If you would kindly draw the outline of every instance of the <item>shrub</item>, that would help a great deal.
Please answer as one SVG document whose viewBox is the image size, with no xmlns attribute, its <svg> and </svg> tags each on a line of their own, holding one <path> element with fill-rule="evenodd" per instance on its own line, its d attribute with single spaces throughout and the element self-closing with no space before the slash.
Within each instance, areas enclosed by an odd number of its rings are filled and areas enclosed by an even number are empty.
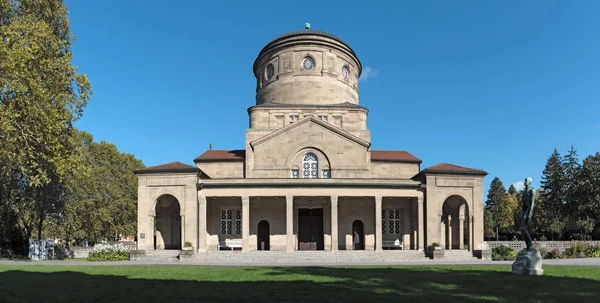
<svg viewBox="0 0 600 303">
<path fill-rule="evenodd" d="M 600 243 L 599 243 L 595 245 L 589 245 L 586 252 L 586 256 L 589 257 L 596 258 L 600 258 Z"/>
<path fill-rule="evenodd" d="M 130 251 L 121 244 L 120 243 L 115 245 L 99 244 L 95 245 L 89 252 L 87 260 L 90 261 L 115 261 L 130 260 Z"/>
<path fill-rule="evenodd" d="M 566 249 L 564 253 L 566 257 L 573 258 L 585 257 L 588 250 L 588 245 L 584 243 L 578 241 L 574 241 L 576 242 L 573 242 L 572 246 Z"/>
<path fill-rule="evenodd" d="M 543 259 L 548 259 L 548 255 L 549 253 L 545 247 L 542 247 L 537 250 L 539 251 L 542 258 Z"/>
<path fill-rule="evenodd" d="M 492 260 L 502 261 L 503 260 L 513 260 L 516 258 L 517 254 L 513 249 L 507 246 L 503 245 L 502 245 L 492 249 Z"/>
<path fill-rule="evenodd" d="M 192 247 L 192 243 L 190 241 L 186 241 L 184 244 L 184 247 Z"/>
<path fill-rule="evenodd" d="M 560 248 L 556 248 L 549 252 L 548 255 L 548 259 L 559 259 L 564 258 L 564 256 L 561 251 Z"/>
<path fill-rule="evenodd" d="M 440 244 L 437 242 L 433 242 L 431 246 L 434 247 L 440 247 Z"/>
</svg>

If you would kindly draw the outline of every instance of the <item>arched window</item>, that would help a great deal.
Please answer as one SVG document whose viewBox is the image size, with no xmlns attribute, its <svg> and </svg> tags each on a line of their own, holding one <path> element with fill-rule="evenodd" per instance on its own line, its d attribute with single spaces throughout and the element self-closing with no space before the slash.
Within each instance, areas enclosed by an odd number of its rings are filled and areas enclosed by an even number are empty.
<svg viewBox="0 0 600 303">
<path fill-rule="evenodd" d="M 318 178 L 318 160 L 317 156 L 313 153 L 308 153 L 304 156 L 303 161 L 303 178 Z"/>
</svg>

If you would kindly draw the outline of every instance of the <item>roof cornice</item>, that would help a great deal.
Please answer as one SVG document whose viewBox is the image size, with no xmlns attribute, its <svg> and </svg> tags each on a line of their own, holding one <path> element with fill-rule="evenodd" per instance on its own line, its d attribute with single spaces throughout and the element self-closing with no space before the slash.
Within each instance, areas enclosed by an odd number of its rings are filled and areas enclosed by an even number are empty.
<svg viewBox="0 0 600 303">
<path fill-rule="evenodd" d="M 253 151 L 255 147 L 291 130 L 307 123 L 311 122 L 321 126 L 364 147 L 370 149 L 371 143 L 349 133 L 329 123 L 324 122 L 312 116 L 308 116 L 299 121 L 292 124 L 279 129 L 271 133 L 249 143 Z"/>
</svg>

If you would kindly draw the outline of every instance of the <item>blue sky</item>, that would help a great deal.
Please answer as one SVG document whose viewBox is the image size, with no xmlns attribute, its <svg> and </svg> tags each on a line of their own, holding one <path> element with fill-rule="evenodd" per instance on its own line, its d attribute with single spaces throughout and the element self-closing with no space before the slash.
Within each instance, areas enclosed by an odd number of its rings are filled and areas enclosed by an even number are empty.
<svg viewBox="0 0 600 303">
<path fill-rule="evenodd" d="M 77 126 L 91 133 L 97 141 L 104 140 L 115 143 L 121 151 L 132 153 L 148 166 L 174 161 L 189 163 L 212 143 L 213 149 L 243 149 L 248 119 L 246 109 L 255 103 L 255 83 L 251 65 L 263 45 L 282 33 L 303 28 L 305 22 L 310 22 L 313 29 L 329 32 L 345 40 L 356 52 L 369 75 L 360 82 L 360 104 L 370 109 L 367 125 L 372 134 L 372 149 L 407 150 L 423 160 L 422 168 L 443 162 L 483 169 L 491 173 L 485 180 L 486 191 L 493 177 L 498 176 L 507 186 L 531 175 L 537 187 L 547 158 L 556 147 L 563 154 L 573 144 L 582 158 L 600 150 L 600 1 L 486 1 L 482 0 L 428 1 L 179 1 L 68 1 L 72 30 L 77 37 L 74 47 L 75 63 L 90 79 L 95 93 Z"/>
</svg>

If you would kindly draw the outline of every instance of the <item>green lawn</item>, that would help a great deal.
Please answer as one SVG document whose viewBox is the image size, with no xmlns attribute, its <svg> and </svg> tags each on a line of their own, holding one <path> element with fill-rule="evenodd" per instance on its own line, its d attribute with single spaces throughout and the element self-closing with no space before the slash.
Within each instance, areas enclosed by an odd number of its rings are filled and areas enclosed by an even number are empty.
<svg viewBox="0 0 600 303">
<path fill-rule="evenodd" d="M 364 267 L 258 268 L 172 266 L 54 266 L 0 265 L 0 302 L 183 302 L 188 301 L 221 302 L 226 301 L 249 302 L 261 301 L 282 302 L 341 302 L 348 301 L 365 302 L 369 301 L 392 302 L 476 302 L 484 301 L 507 302 L 598 302 L 600 293 L 600 267 L 573 267 L 545 266 L 545 275 L 540 277 L 520 277 L 510 273 L 510 266 Z"/>
</svg>

